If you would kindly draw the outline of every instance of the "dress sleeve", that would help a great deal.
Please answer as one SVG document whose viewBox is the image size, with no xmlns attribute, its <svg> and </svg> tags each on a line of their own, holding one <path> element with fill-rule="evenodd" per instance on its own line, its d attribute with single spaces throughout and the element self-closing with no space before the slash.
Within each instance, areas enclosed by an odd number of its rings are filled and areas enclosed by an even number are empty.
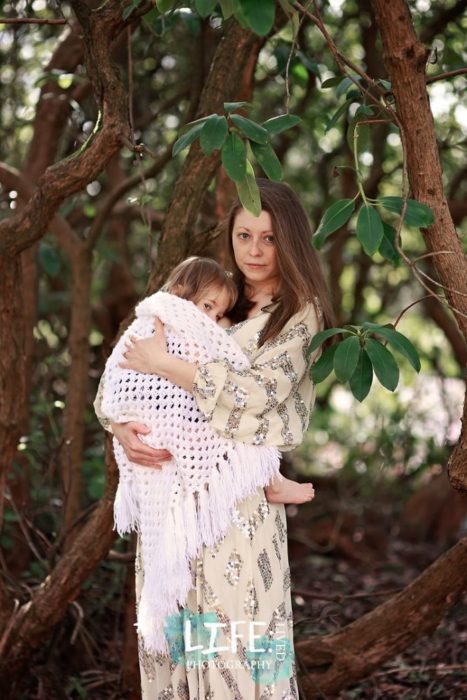
<svg viewBox="0 0 467 700">
<path fill-rule="evenodd" d="M 102 403 L 104 387 L 105 375 L 105 371 L 101 377 L 99 384 L 98 389 L 93 405 L 96 415 L 100 423 L 105 430 L 112 433 L 111 422 L 108 418 L 106 418 L 102 412 Z"/>
<path fill-rule="evenodd" d="M 306 357 L 306 351 L 313 335 L 320 329 L 321 321 L 314 304 L 310 303 L 289 321 L 278 336 L 266 342 L 259 350 L 249 368 L 237 370 L 227 361 L 212 361 L 199 366 L 194 379 L 193 392 L 199 408 L 215 430 L 224 436 L 247 443 L 274 446 L 284 450 L 292 449 L 301 442 L 304 431 L 308 425 L 309 414 L 314 397 L 314 389 L 308 372 L 319 350 Z"/>
</svg>

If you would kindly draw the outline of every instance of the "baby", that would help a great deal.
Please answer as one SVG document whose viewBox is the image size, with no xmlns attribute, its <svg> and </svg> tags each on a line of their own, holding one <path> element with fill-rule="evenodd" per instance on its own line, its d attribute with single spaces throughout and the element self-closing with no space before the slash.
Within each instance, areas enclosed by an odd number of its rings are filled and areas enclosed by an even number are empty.
<svg viewBox="0 0 467 700">
<path fill-rule="evenodd" d="M 232 324 L 226 315 L 233 307 L 237 299 L 237 289 L 228 272 L 224 271 L 221 266 L 212 259 L 197 257 L 190 257 L 174 268 L 162 290 L 191 301 L 200 310 L 215 322 L 225 328 L 229 328 Z M 312 500 L 314 496 L 314 489 L 311 483 L 300 484 L 284 477 L 282 481 L 275 479 L 265 489 L 265 494 L 268 501 L 272 503 L 299 504 Z"/>
</svg>

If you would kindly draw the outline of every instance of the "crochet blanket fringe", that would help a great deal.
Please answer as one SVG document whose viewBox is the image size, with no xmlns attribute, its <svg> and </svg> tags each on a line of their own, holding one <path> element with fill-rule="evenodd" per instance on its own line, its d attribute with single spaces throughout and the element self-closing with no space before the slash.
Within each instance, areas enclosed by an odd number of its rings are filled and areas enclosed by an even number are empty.
<svg viewBox="0 0 467 700">
<path fill-rule="evenodd" d="M 248 359 L 233 339 L 190 302 L 163 292 L 159 292 L 143 300 L 137 307 L 135 320 L 120 339 L 106 365 L 102 406 L 105 415 L 116 422 L 136 420 L 152 426 L 151 434 L 138 436 L 143 442 L 154 447 L 165 446 L 175 457 L 169 462 L 164 462 L 161 469 L 152 469 L 130 462 L 115 436 L 113 445 L 120 476 L 114 507 L 115 527 L 120 535 L 133 531 L 139 531 L 144 581 L 138 605 L 137 626 L 146 650 L 167 655 L 170 651 L 164 629 L 168 619 L 186 605 L 188 593 L 194 586 L 193 560 L 201 554 L 203 547 L 212 547 L 223 539 L 232 523 L 235 507 L 275 478 L 283 479 L 279 472 L 280 452 L 272 447 L 248 445 L 219 436 L 210 426 L 197 408 L 193 396 L 165 380 L 157 377 L 119 368 L 127 339 L 132 333 L 146 338 L 153 330 L 155 316 L 166 324 L 169 350 L 190 361 L 228 360 L 231 365 L 239 369 L 250 367 Z"/>
</svg>

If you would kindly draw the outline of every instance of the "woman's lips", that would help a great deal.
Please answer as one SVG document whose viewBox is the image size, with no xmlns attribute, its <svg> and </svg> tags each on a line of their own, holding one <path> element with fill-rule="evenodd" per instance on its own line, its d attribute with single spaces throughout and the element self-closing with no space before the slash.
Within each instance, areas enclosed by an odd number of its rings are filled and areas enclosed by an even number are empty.
<svg viewBox="0 0 467 700">
<path fill-rule="evenodd" d="M 264 267 L 264 265 L 248 263 L 246 263 L 247 266 L 252 268 L 254 269 L 258 269 Z"/>
</svg>

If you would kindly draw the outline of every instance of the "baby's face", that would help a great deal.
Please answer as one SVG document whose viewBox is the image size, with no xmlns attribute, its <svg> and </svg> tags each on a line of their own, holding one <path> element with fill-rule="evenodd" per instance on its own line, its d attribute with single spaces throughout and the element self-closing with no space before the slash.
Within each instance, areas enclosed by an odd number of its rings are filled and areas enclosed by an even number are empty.
<svg viewBox="0 0 467 700">
<path fill-rule="evenodd" d="M 225 288 L 213 287 L 209 287 L 202 291 L 202 296 L 196 303 L 197 308 L 199 309 L 217 323 L 225 314 L 229 307 L 230 296 Z"/>
</svg>

